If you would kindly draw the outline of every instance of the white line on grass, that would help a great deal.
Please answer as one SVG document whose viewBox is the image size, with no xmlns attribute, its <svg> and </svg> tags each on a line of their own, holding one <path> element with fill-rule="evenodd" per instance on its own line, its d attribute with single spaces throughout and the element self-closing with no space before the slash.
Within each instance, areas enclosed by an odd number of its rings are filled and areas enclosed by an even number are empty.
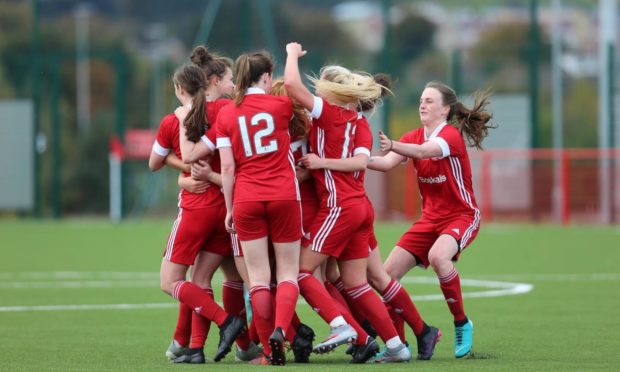
<svg viewBox="0 0 620 372">
<path fill-rule="evenodd" d="M 4 306 L 0 307 L 0 312 L 17 312 L 40 311 L 72 311 L 95 310 L 122 310 L 145 309 L 157 309 L 178 307 L 177 303 L 147 303 L 145 304 L 99 304 L 77 305 L 53 305 L 31 306 Z M 493 297 L 522 294 L 529 292 L 533 289 L 533 285 L 526 283 L 515 283 L 467 279 L 462 279 L 460 283 L 464 286 L 470 286 L 492 288 L 493 290 L 486 291 L 464 292 L 462 297 L 467 298 Z M 402 283 L 408 283 L 431 284 L 437 283 L 437 279 L 432 277 L 406 277 L 401 280 Z M 411 296 L 416 301 L 428 301 L 443 300 L 442 294 L 434 294 L 432 295 L 423 295 Z M 298 303 L 305 303 L 301 297 Z"/>
</svg>

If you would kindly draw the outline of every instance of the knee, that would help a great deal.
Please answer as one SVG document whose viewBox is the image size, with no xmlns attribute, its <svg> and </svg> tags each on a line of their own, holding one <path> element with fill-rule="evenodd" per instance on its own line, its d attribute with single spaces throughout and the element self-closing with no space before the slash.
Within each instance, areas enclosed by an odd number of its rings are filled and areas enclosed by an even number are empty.
<svg viewBox="0 0 620 372">
<path fill-rule="evenodd" d="M 191 278 L 191 282 L 197 286 L 203 289 L 207 288 L 211 288 L 211 284 L 213 275 L 213 273 L 198 273 L 194 272 Z"/>
<path fill-rule="evenodd" d="M 173 283 L 171 283 L 163 278 L 161 278 L 160 281 L 160 287 L 163 292 L 169 295 L 171 295 L 173 291 L 172 286 L 173 288 Z"/>
<path fill-rule="evenodd" d="M 430 266 L 432 267 L 435 272 L 441 271 L 441 270 L 446 264 L 450 262 L 449 260 L 442 256 L 437 254 L 433 254 L 431 253 L 428 258 Z"/>
</svg>

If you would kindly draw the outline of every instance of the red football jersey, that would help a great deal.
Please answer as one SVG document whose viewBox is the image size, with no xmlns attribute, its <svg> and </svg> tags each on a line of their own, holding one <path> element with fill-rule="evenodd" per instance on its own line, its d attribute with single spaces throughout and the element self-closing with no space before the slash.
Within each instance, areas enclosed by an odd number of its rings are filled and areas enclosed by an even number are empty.
<svg viewBox="0 0 620 372">
<path fill-rule="evenodd" d="M 236 165 L 234 192 L 234 202 L 250 201 L 299 200 L 299 192 L 295 173 L 293 157 L 290 146 L 290 136 L 288 130 L 289 122 L 292 116 L 292 104 L 289 98 L 285 96 L 273 96 L 262 93 L 252 93 L 246 95 L 240 105 L 230 104 L 222 108 L 218 116 L 216 125 L 217 137 L 217 147 L 231 147 Z"/>
<path fill-rule="evenodd" d="M 344 159 L 362 153 L 369 155 L 372 144 L 372 136 L 365 132 L 364 125 L 365 120 L 361 114 L 329 103 L 321 98 L 315 97 L 312 114 L 313 124 L 309 138 L 311 151 L 323 158 Z M 359 172 L 341 172 L 321 169 L 313 171 L 313 176 L 316 182 L 316 188 L 322 207 L 330 208 L 360 203 L 364 201 L 365 191 L 363 183 L 358 182 Z M 363 132 L 356 143 L 357 129 Z"/>
<path fill-rule="evenodd" d="M 315 178 L 311 177 L 299 183 L 299 187 L 301 200 L 305 202 L 318 199 L 317 198 L 314 179 Z M 302 138 L 291 142 L 291 150 L 293 154 L 295 164 L 305 155 L 309 152 L 308 140 L 306 138 Z"/>
<path fill-rule="evenodd" d="M 368 148 L 371 152 L 373 141 L 372 134 L 369 123 L 368 123 L 366 118 L 363 116 L 358 122 L 355 134 L 354 145 L 354 154 L 357 149 Z M 354 172 L 354 178 L 364 187 L 365 174 L 365 170 Z"/>
<path fill-rule="evenodd" d="M 161 122 L 158 130 L 157 139 L 154 147 L 159 155 L 165 156 L 172 150 L 180 160 L 182 158 L 179 141 L 179 122 L 174 114 L 169 114 L 164 117 Z M 216 185 L 212 185 L 203 193 L 197 194 L 181 189 L 178 196 L 178 206 L 185 209 L 193 209 L 218 206 L 224 203 L 223 195 L 221 192 L 221 188 Z M 227 104 L 231 100 L 219 100 L 212 102 L 206 102 L 205 109 L 210 125 L 207 134 L 215 130 L 213 124 L 214 123 L 220 108 Z M 209 163 L 213 170 L 220 173 L 220 162 L 218 152 L 215 152 L 210 159 Z M 206 135 L 203 135 L 201 139 L 206 142 Z M 191 174 L 184 172 L 185 177 Z"/>
<path fill-rule="evenodd" d="M 422 197 L 423 217 L 433 221 L 441 220 L 458 215 L 469 215 L 479 220 L 480 214 L 473 191 L 471 169 L 470 163 L 464 140 L 458 129 L 451 125 L 445 124 L 438 127 L 427 139 L 423 127 L 414 130 L 403 135 L 399 141 L 406 143 L 422 144 L 427 141 L 436 141 L 442 149 L 443 154 L 442 158 L 422 159 L 423 160 L 413 159 L 413 164 L 417 172 L 417 176 L 420 193 Z"/>
</svg>

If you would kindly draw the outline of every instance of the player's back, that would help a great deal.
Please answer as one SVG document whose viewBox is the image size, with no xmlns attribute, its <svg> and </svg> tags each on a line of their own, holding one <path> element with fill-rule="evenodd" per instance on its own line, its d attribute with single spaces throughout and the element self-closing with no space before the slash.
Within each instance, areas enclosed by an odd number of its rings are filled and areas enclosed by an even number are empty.
<svg viewBox="0 0 620 372">
<path fill-rule="evenodd" d="M 240 105 L 230 104 L 221 109 L 217 119 L 218 147 L 228 140 L 233 152 L 236 170 L 235 187 L 235 201 L 258 200 L 297 200 L 298 196 L 293 159 L 290 149 L 290 136 L 288 130 L 289 121 L 292 116 L 292 103 L 288 97 L 274 96 L 263 94 L 247 94 Z"/>
</svg>

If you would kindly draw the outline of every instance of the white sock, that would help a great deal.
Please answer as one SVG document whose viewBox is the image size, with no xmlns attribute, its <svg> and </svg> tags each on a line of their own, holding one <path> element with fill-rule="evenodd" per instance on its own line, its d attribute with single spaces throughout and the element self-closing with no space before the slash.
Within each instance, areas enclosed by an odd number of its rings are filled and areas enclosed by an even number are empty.
<svg viewBox="0 0 620 372">
<path fill-rule="evenodd" d="M 331 321 L 330 320 L 329 326 L 332 328 L 334 328 L 345 325 L 347 324 L 343 317 L 342 316 L 338 316 Z"/>
<path fill-rule="evenodd" d="M 399 336 L 396 336 L 390 339 L 385 342 L 387 348 L 393 349 L 401 345 L 402 343 Z"/>
</svg>

